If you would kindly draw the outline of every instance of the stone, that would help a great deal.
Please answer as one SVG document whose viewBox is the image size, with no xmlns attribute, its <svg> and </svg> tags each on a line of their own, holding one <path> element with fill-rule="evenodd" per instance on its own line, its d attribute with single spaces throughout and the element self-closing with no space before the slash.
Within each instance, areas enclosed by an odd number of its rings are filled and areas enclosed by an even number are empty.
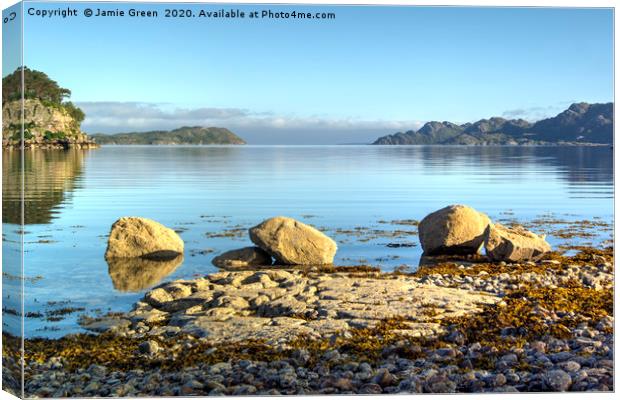
<svg viewBox="0 0 620 400">
<path fill-rule="evenodd" d="M 150 291 L 146 294 L 144 299 L 148 304 L 158 308 L 163 306 L 167 302 L 174 300 L 173 296 L 163 288 L 157 288 Z"/>
<path fill-rule="evenodd" d="M 612 316 L 606 316 L 602 318 L 601 318 L 598 323 L 596 327 L 597 329 L 602 330 L 613 330 L 614 322 L 614 317 Z"/>
<path fill-rule="evenodd" d="M 580 370 L 582 366 L 578 363 L 574 361 L 566 361 L 564 362 L 558 363 L 558 365 L 557 366 L 561 368 L 565 371 L 569 373 L 574 373 Z"/>
<path fill-rule="evenodd" d="M 146 218 L 134 217 L 122 217 L 113 224 L 111 230 L 108 241 L 108 246 L 105 255 L 105 259 L 118 258 L 125 258 L 142 257 L 152 259 L 172 259 L 183 253 L 184 247 L 184 243 L 177 233 L 173 230 L 155 221 Z"/>
<path fill-rule="evenodd" d="M 207 316 L 211 317 L 215 320 L 225 320 L 229 318 L 233 315 L 235 314 L 235 309 L 230 307 L 216 307 L 209 309 L 206 313 Z"/>
<path fill-rule="evenodd" d="M 277 263 L 295 265 L 311 265 L 332 264 L 337 250 L 336 242 L 315 228 L 290 218 L 284 217 L 277 217 L 266 220 L 249 230 L 250 238 L 255 244 L 273 256 Z"/>
<path fill-rule="evenodd" d="M 228 251 L 216 257 L 212 261 L 213 265 L 222 268 L 228 268 L 232 269 L 237 268 L 242 268 L 256 266 L 270 266 L 272 263 L 272 258 L 267 252 L 258 247 L 251 246 L 239 249 Z"/>
<path fill-rule="evenodd" d="M 387 370 L 387 369 L 383 368 L 377 371 L 375 375 L 372 379 L 372 383 L 374 383 L 382 387 L 385 387 L 393 385 L 396 381 L 395 377 Z"/>
<path fill-rule="evenodd" d="M 149 340 L 142 343 L 138 346 L 140 353 L 145 354 L 151 355 L 155 354 L 160 350 L 160 346 L 159 345 L 156 341 L 152 340 Z"/>
<path fill-rule="evenodd" d="M 484 241 L 484 237 L 485 230 L 492 221 L 486 215 L 470 207 L 463 205 L 451 205 L 434 212 L 426 216 L 418 225 L 419 237 L 425 255 L 452 254 L 474 254 L 478 252 Z"/>
<path fill-rule="evenodd" d="M 221 296 L 214 301 L 213 304 L 216 307 L 224 307 L 231 308 L 235 310 L 241 310 L 249 308 L 249 302 L 243 298 L 238 296 L 233 296 L 225 295 Z"/>
<path fill-rule="evenodd" d="M 144 322 L 142 323 L 152 324 L 163 321 L 167 319 L 169 314 L 161 311 L 157 309 L 152 309 L 147 311 L 133 311 L 127 314 L 133 323 L 137 323 Z"/>
<path fill-rule="evenodd" d="M 95 332 L 99 333 L 126 328 L 131 325 L 131 321 L 127 319 L 114 316 L 105 316 L 100 318 L 94 319 L 83 319 L 79 321 L 80 325 L 85 329 Z"/>
<path fill-rule="evenodd" d="M 366 384 L 361 387 L 360 392 L 362 394 L 381 394 L 382 392 L 382 388 L 378 384 L 372 383 L 368 383 L 370 384 Z"/>
<path fill-rule="evenodd" d="M 562 370 L 556 369 L 546 372 L 544 379 L 546 384 L 551 390 L 560 392 L 567 391 L 572 383 L 570 375 Z"/>
<path fill-rule="evenodd" d="M 508 228 L 498 224 L 490 224 L 485 231 L 485 250 L 487 255 L 491 260 L 498 261 L 505 261 L 509 262 L 538 260 L 546 253 L 551 251 L 551 247 L 542 236 L 539 236 L 521 227 Z"/>
<path fill-rule="evenodd" d="M 541 341 L 536 341 L 531 344 L 531 348 L 536 351 L 541 353 L 545 353 L 546 351 L 546 343 Z"/>
</svg>

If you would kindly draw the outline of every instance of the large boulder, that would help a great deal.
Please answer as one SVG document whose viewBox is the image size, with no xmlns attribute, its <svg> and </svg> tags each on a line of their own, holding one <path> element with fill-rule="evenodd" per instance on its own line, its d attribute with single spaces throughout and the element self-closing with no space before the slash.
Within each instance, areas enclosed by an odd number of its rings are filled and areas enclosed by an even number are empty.
<svg viewBox="0 0 620 400">
<path fill-rule="evenodd" d="M 513 262 L 517 261 L 536 260 L 540 259 L 543 255 L 551 250 L 551 246 L 546 241 L 544 236 L 540 236 L 533 233 L 520 226 L 509 228 L 497 223 L 488 225 L 485 235 L 485 250 L 487 255 L 491 260 Z"/>
<path fill-rule="evenodd" d="M 184 247 L 183 241 L 175 231 L 155 221 L 149 219 L 137 217 L 122 217 L 113 224 L 111 230 L 108 241 L 108 246 L 105 255 L 105 259 L 116 258 L 123 258 L 142 257 L 152 259 L 171 259 L 183 253 Z"/>
<path fill-rule="evenodd" d="M 212 261 L 213 265 L 222 268 L 226 268 L 230 269 L 241 268 L 256 266 L 268 266 L 272 264 L 272 258 L 270 254 L 258 247 L 251 246 L 226 252 L 216 257 Z"/>
<path fill-rule="evenodd" d="M 470 207 L 463 205 L 450 205 L 426 216 L 418 225 L 419 237 L 423 250 L 426 255 L 448 254 L 473 254 L 477 253 L 484 241 L 484 231 L 491 222 L 488 216 Z"/>
<path fill-rule="evenodd" d="M 337 245 L 335 241 L 313 227 L 288 217 L 276 217 L 267 220 L 249 230 L 251 241 L 274 257 L 277 263 L 284 264 L 298 265 L 331 264 L 337 250 Z"/>
</svg>

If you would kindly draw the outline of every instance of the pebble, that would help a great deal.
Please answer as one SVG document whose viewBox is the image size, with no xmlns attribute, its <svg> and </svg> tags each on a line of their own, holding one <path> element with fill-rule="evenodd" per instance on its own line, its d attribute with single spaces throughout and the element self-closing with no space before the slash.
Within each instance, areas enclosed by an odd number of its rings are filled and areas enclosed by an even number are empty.
<svg viewBox="0 0 620 400">
<path fill-rule="evenodd" d="M 385 387 L 393 385 L 396 381 L 395 377 L 390 373 L 388 369 L 385 368 L 378 370 L 375 376 L 373 377 L 372 382 L 383 387 Z"/>
<path fill-rule="evenodd" d="M 545 374 L 545 382 L 549 388 L 553 391 L 562 392 L 568 390 L 572 382 L 570 375 L 562 370 L 557 369 L 549 371 Z"/>
<path fill-rule="evenodd" d="M 140 352 L 144 354 L 153 355 L 157 353 L 160 349 L 159 345 L 156 341 L 152 340 L 148 340 L 140 344 L 138 348 Z"/>
<path fill-rule="evenodd" d="M 355 361 L 345 348 L 333 349 L 314 355 L 301 348 L 290 352 L 287 359 L 266 362 L 253 359 L 250 352 L 239 359 L 207 365 L 197 365 L 180 371 L 152 370 L 116 371 L 94 364 L 75 373 L 65 373 L 67 363 L 62 357 L 54 357 L 41 364 L 32 363 L 28 365 L 30 379 L 26 384 L 26 394 L 40 397 L 113 396 L 140 396 L 245 395 L 337 394 L 342 393 L 377 394 L 398 393 L 504 392 L 527 391 L 613 390 L 613 316 L 579 325 L 569 339 L 542 338 L 503 353 L 491 347 L 467 342 L 467 338 L 457 327 L 444 334 L 442 348 L 423 348 L 404 341 L 381 351 L 381 359 L 371 363 Z M 450 275 L 426 277 L 427 282 L 452 287 L 465 287 L 499 294 L 526 280 L 512 274 L 491 275 L 482 273 L 474 277 L 464 276 L 461 284 Z M 138 345 L 140 357 L 165 357 L 170 350 L 161 346 L 155 336 L 147 333 L 140 337 L 149 338 Z M 242 309 L 272 301 L 269 297 L 248 299 L 230 296 L 219 300 L 224 304 Z M 277 281 L 295 288 L 295 274 L 282 271 L 282 277 L 260 275 L 255 283 L 272 287 Z M 560 286 L 560 276 L 529 274 L 527 279 L 549 287 Z M 181 329 L 177 326 L 158 326 L 151 329 L 162 335 L 176 337 Z M 336 318 L 336 310 L 317 310 L 316 319 Z M 480 360 L 492 354 L 498 355 L 485 369 L 480 368 Z M 180 342 L 176 351 L 180 353 L 195 346 L 196 342 Z M 148 327 L 141 322 L 132 328 L 138 333 Z M 562 317 L 560 313 L 548 312 L 549 318 Z M 304 296 L 320 296 L 320 290 L 315 293 L 305 292 Z M 574 276 L 584 272 L 582 266 L 578 266 Z M 519 335 L 514 328 L 505 335 Z M 226 283 L 213 280 L 211 284 L 218 286 Z M 233 283 L 243 288 L 242 279 Z M 335 336 L 334 343 L 340 342 L 340 334 Z M 215 346 L 205 354 L 217 352 Z M 557 275 L 569 276 L 566 271 Z"/>
<path fill-rule="evenodd" d="M 565 362 L 559 363 L 557 366 L 561 368 L 565 371 L 570 373 L 579 371 L 581 369 L 581 365 L 578 363 L 574 361 L 567 361 Z"/>
</svg>

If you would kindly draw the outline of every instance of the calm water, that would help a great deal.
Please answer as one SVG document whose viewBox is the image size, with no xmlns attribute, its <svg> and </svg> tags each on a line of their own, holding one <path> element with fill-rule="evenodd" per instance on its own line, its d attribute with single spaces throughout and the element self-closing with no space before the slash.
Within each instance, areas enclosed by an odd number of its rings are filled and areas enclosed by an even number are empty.
<svg viewBox="0 0 620 400">
<path fill-rule="evenodd" d="M 25 158 L 25 269 L 26 312 L 39 313 L 25 319 L 26 336 L 57 336 L 80 330 L 76 321 L 79 312 L 58 321 L 45 320 L 61 307 L 83 307 L 87 313 L 128 310 L 144 291 L 164 280 L 188 278 L 217 270 L 209 262 L 220 252 L 252 244 L 244 230 L 268 217 L 279 215 L 294 217 L 323 229 L 340 243 L 336 263 L 346 265 L 368 263 L 389 270 L 401 265 L 417 267 L 421 252 L 414 226 L 389 223 L 394 220 L 420 219 L 430 212 L 452 203 L 466 203 L 497 219 L 509 217 L 527 221 L 548 213 L 573 219 L 598 217 L 610 222 L 613 216 L 613 153 L 610 147 L 437 147 L 315 146 L 163 147 L 114 146 L 88 151 L 32 151 Z M 183 261 L 158 265 L 108 265 L 103 258 L 110 226 L 119 216 L 149 217 L 178 230 L 187 246 Z M 19 153 L 3 152 L 3 249 L 5 260 L 4 307 L 17 309 L 18 281 L 9 276 L 19 274 L 19 209 Z M 18 319 L 7 315 L 4 329 L 15 331 Z M 596 243 L 611 236 L 608 232 L 587 240 Z M 549 236 L 550 242 L 556 245 L 567 241 Z M 403 244 L 414 247 L 391 248 L 386 244 Z"/>
</svg>

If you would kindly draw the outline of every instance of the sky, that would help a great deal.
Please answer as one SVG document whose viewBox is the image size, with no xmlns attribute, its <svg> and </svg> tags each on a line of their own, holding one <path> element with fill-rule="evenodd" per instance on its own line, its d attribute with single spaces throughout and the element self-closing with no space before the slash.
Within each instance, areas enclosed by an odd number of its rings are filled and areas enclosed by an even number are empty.
<svg viewBox="0 0 620 400">
<path fill-rule="evenodd" d="M 270 6 L 174 5 L 197 12 L 236 8 L 246 12 L 246 19 L 164 18 L 164 9 L 170 7 L 162 4 L 69 3 L 80 15 L 64 19 L 24 15 L 24 64 L 45 73 L 72 92 L 71 100 L 83 108 L 87 116 L 82 126 L 87 133 L 109 133 L 169 129 L 189 125 L 226 127 L 253 144 L 316 144 L 367 143 L 381 135 L 418 128 L 425 122 L 435 120 L 463 123 L 494 116 L 535 120 L 555 115 L 576 101 L 613 102 L 613 11 L 609 9 L 439 7 Z M 249 11 L 268 9 L 276 11 L 334 12 L 335 20 L 248 19 Z M 127 11 L 131 8 L 159 11 L 158 18 L 106 17 L 83 17 L 85 8 Z M 64 8 L 68 3 L 26 3 L 23 10 Z M 3 56 L 3 76 L 16 68 Z"/>
</svg>

